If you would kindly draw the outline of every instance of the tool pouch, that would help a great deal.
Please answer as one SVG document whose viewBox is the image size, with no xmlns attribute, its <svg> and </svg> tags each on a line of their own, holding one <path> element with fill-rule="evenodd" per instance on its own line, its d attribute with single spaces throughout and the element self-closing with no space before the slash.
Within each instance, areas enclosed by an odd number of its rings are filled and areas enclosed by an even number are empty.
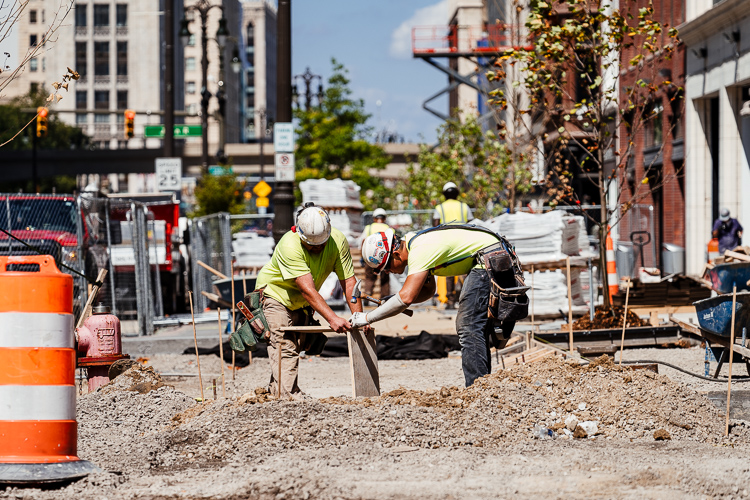
<svg viewBox="0 0 750 500">
<path fill-rule="evenodd" d="M 490 278 L 491 287 L 488 305 L 488 316 L 498 325 L 512 321 L 513 323 L 528 316 L 528 298 L 526 294 L 522 268 L 511 244 L 505 238 L 501 237 L 500 241 L 477 252 L 477 259 L 485 268 Z"/>
<path fill-rule="evenodd" d="M 233 350 L 241 352 L 247 347 L 251 352 L 257 350 L 257 342 L 267 342 L 270 338 L 270 330 L 262 308 L 263 294 L 262 290 L 250 293 L 241 301 L 237 303 L 237 307 L 246 319 L 239 329 L 230 336 L 230 346 Z"/>
<path fill-rule="evenodd" d="M 251 327 L 251 323 L 246 320 L 237 331 L 232 333 L 230 337 L 230 347 L 235 351 L 242 352 L 246 349 L 252 352 L 257 351 L 257 339 Z"/>
</svg>

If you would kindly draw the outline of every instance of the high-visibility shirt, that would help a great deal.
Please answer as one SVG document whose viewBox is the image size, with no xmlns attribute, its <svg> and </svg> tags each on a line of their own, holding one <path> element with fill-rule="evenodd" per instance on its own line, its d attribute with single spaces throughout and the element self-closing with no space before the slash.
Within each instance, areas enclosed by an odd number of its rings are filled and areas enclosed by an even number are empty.
<svg viewBox="0 0 750 500">
<path fill-rule="evenodd" d="M 363 237 L 365 238 L 375 233 L 387 230 L 392 228 L 385 223 L 378 222 L 374 222 L 366 227 L 363 232 Z"/>
<path fill-rule="evenodd" d="M 454 199 L 449 199 L 436 207 L 433 218 L 439 219 L 441 224 L 456 222 L 465 223 L 473 218 L 471 210 L 467 204 Z"/>
<path fill-rule="evenodd" d="M 339 280 L 345 280 L 355 275 L 349 245 L 345 235 L 333 227 L 330 236 L 323 251 L 318 254 L 312 253 L 303 247 L 299 235 L 291 231 L 287 232 L 281 239 L 274 250 L 271 260 L 263 267 L 258 275 L 256 287 L 260 288 L 265 287 L 264 293 L 276 300 L 292 311 L 309 305 L 305 299 L 296 283 L 295 278 L 308 274 L 312 275 L 316 291 L 320 289 L 331 272 L 335 272 Z"/>
<path fill-rule="evenodd" d="M 496 236 L 482 231 L 461 228 L 457 227 L 427 232 L 411 239 L 408 244 L 408 275 L 424 271 L 429 271 L 430 275 L 443 276 L 458 276 L 466 274 L 474 267 L 481 267 L 472 257 L 480 250 L 500 241 Z"/>
</svg>

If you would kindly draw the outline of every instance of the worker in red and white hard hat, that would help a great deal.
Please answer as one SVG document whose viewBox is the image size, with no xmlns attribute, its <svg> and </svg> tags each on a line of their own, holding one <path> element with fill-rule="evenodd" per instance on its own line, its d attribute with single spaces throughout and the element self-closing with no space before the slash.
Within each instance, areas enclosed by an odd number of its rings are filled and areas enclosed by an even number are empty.
<svg viewBox="0 0 750 500">
<path fill-rule="evenodd" d="M 319 293 L 321 287 L 331 272 L 335 272 L 343 289 L 352 313 L 362 312 L 361 300 L 352 305 L 351 299 L 356 281 L 348 241 L 342 232 L 332 227 L 327 211 L 308 202 L 298 213 L 296 225 L 280 239 L 274 250 L 271 260 L 261 270 L 257 279 L 257 288 L 263 291 L 262 308 L 270 329 L 269 354 L 271 369 L 270 393 L 275 396 L 278 392 L 278 351 L 281 344 L 281 397 L 299 398 L 302 394 L 298 384 L 299 353 L 311 342 L 304 334 L 280 331 L 282 327 L 310 325 L 314 311 L 324 318 L 334 331 L 341 333 L 351 330 L 351 324 L 345 319 L 335 314 Z"/>
<path fill-rule="evenodd" d="M 354 313 L 349 320 L 353 327 L 361 327 L 397 315 L 412 304 L 426 301 L 432 298 L 436 289 L 435 275 L 449 277 L 468 274 L 460 296 L 456 323 L 462 354 L 462 365 L 467 386 L 471 385 L 477 378 L 489 374 L 491 369 L 490 346 L 504 346 L 512 331 L 516 320 L 526 316 L 523 302 L 520 307 L 507 309 L 508 315 L 498 320 L 488 317 L 488 307 L 491 290 L 491 276 L 477 257 L 478 252 L 501 245 L 516 258 L 512 247 L 505 238 L 485 228 L 469 224 L 447 224 L 408 234 L 403 240 L 390 229 L 373 234 L 363 241 L 362 254 L 365 262 L 377 272 L 403 273 L 408 268 L 407 278 L 401 290 L 376 309 L 367 313 Z M 512 286 L 516 285 L 514 276 L 521 272 L 519 263 L 511 272 Z M 502 338 L 498 337 L 495 326 L 502 331 Z"/>
</svg>

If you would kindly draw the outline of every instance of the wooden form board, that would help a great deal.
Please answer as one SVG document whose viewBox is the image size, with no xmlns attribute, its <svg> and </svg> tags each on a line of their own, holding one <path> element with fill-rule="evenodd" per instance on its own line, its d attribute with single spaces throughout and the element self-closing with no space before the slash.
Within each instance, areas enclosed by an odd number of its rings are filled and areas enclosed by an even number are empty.
<svg viewBox="0 0 750 500">
<path fill-rule="evenodd" d="M 352 384 L 352 397 L 372 397 L 380 395 L 378 362 L 377 357 L 377 350 L 374 331 L 366 334 L 358 329 L 353 329 L 347 336 Z M 287 332 L 324 333 L 333 333 L 332 328 L 321 326 L 300 326 L 296 327 L 284 327 L 280 330 Z"/>
</svg>

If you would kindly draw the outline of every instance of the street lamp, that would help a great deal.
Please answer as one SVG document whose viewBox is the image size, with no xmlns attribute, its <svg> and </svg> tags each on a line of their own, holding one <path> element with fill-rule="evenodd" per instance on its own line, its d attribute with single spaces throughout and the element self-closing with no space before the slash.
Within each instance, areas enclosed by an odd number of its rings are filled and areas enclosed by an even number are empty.
<svg viewBox="0 0 750 500">
<path fill-rule="evenodd" d="M 307 67 L 305 72 L 300 75 L 295 75 L 293 78 L 294 83 L 292 86 L 292 98 L 295 104 L 298 105 L 298 99 L 299 95 L 297 87 L 297 79 L 301 79 L 305 86 L 305 109 L 310 110 L 313 95 L 311 91 L 311 85 L 314 80 L 317 79 L 319 83 L 317 97 L 319 105 L 322 105 L 323 95 L 323 91 L 322 76 L 311 73 L 309 66 Z"/>
<path fill-rule="evenodd" d="M 202 51 L 201 58 L 202 79 L 201 98 L 202 152 L 202 167 L 205 172 L 208 168 L 208 105 L 211 96 L 207 87 L 208 62 L 207 51 L 208 38 L 207 33 L 207 21 L 209 11 L 214 8 L 218 8 L 222 10 L 222 16 L 219 22 L 219 26 L 216 33 L 215 38 L 219 45 L 221 53 L 229 33 L 227 26 L 227 21 L 223 16 L 223 6 L 209 3 L 209 0 L 199 0 L 196 4 L 185 7 L 185 12 L 192 11 L 196 12 L 200 15 L 201 23 L 201 47 Z M 180 37 L 184 45 L 187 45 L 189 38 L 191 34 L 188 28 L 189 22 L 184 16 L 181 23 Z M 223 92 L 220 85 L 218 94 Z"/>
</svg>

